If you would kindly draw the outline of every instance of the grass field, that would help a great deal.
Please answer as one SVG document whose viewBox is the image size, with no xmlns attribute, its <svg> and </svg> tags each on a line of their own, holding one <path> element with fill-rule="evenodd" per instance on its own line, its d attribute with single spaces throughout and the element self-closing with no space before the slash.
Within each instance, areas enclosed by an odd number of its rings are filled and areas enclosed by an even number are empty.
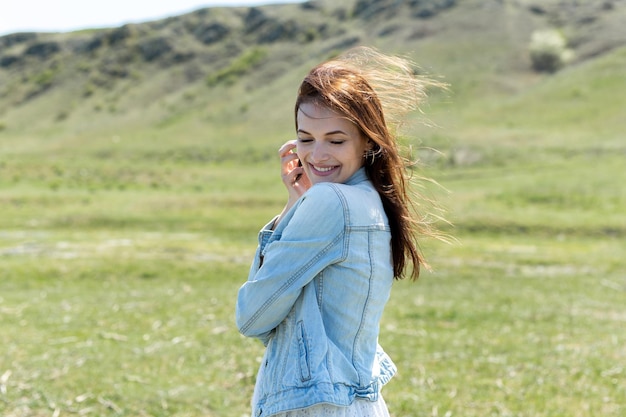
<svg viewBox="0 0 626 417">
<path fill-rule="evenodd" d="M 3 415 L 84 415 L 219 416 L 244 415 L 262 346 L 238 336 L 231 319 L 236 289 L 247 268 L 241 259 L 208 257 L 200 235 L 166 234 L 154 237 L 121 233 L 130 242 L 94 232 L 91 242 L 73 242 L 77 246 L 97 246 L 99 255 L 75 249 L 69 236 L 62 248 L 37 257 L 37 262 L 23 262 L 29 255 L 4 257 L 3 264 L 13 272 L 3 283 L 3 333 L 10 335 L 2 365 Z M 431 260 L 442 267 L 433 275 L 427 274 L 419 284 L 398 283 L 386 314 L 381 341 L 400 367 L 400 373 L 384 391 L 393 415 L 620 416 L 624 410 L 624 344 L 623 277 L 619 275 L 618 243 L 601 240 L 570 240 L 487 237 L 467 239 L 462 249 L 443 248 Z M 596 256 L 596 263 L 571 261 Z M 163 253 L 162 240 L 167 240 L 170 253 Z"/>
<path fill-rule="evenodd" d="M 292 134 L 292 96 L 298 69 L 252 92 L 242 83 L 225 90 L 194 86 L 176 96 L 129 109 L 121 92 L 116 109 L 93 113 L 91 106 L 107 97 L 95 94 L 60 121 L 47 113 L 57 102 L 7 122 L 0 139 L 0 415 L 8 417 L 80 416 L 245 417 L 263 347 L 239 335 L 234 324 L 234 302 L 255 248 L 257 229 L 282 208 L 284 197 L 274 150 Z M 417 416 L 620 417 L 626 415 L 626 192 L 624 103 L 626 48 L 550 75 L 506 74 L 509 67 L 484 70 L 486 59 L 468 51 L 469 62 L 454 41 L 444 49 L 436 36 L 420 45 L 425 55 L 433 50 L 432 70 L 450 74 L 450 95 L 436 96 L 426 115 L 442 128 L 418 130 L 415 146 L 427 174 L 444 186 L 424 189 L 442 203 L 453 226 L 441 225 L 458 243 L 422 242 L 433 271 L 425 271 L 417 283 L 397 282 L 382 322 L 381 343 L 399 366 L 399 373 L 383 391 L 393 417 Z M 26 129 L 31 122 L 42 129 Z"/>
<path fill-rule="evenodd" d="M 82 167 L 101 174 L 89 176 L 76 169 L 76 185 L 70 173 L 55 187 L 33 176 L 2 187 L 0 320 L 5 353 L 0 359 L 0 411 L 7 416 L 91 415 L 150 416 L 245 416 L 263 346 L 238 335 L 233 320 L 236 290 L 246 277 L 258 227 L 281 208 L 282 191 L 271 163 L 252 166 L 255 177 L 230 164 L 214 165 L 207 171 L 191 164 L 138 170 L 132 180 L 106 179 L 107 166 L 94 163 Z M 446 231 L 458 237 L 459 243 L 424 242 L 434 271 L 424 273 L 419 283 L 397 282 L 382 324 L 381 342 L 400 367 L 399 375 L 384 389 L 393 416 L 621 416 L 626 410 L 626 353 L 624 301 L 626 267 L 621 188 L 599 187 L 614 178 L 615 183 L 625 180 L 619 157 L 602 155 L 589 168 L 573 178 L 567 173 L 580 162 L 545 165 L 540 169 L 477 167 L 441 170 L 438 176 L 451 195 L 439 194 L 457 227 Z M 156 186 L 144 176 L 167 176 L 171 186 Z M 27 171 L 49 170 L 45 163 Z M 18 168 L 7 162 L 5 172 Z M 213 187 L 200 186 L 210 180 Z"/>
</svg>

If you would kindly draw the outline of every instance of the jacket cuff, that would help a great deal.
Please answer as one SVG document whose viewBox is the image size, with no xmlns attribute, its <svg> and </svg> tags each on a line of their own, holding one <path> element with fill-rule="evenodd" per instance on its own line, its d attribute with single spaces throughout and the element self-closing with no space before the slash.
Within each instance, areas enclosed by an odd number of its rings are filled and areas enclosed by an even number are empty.
<svg viewBox="0 0 626 417">
<path fill-rule="evenodd" d="M 258 237 L 258 242 L 260 251 L 258 252 L 262 253 L 265 246 L 275 231 L 273 230 L 275 223 L 279 216 L 277 215 L 268 223 L 260 230 Z"/>
</svg>

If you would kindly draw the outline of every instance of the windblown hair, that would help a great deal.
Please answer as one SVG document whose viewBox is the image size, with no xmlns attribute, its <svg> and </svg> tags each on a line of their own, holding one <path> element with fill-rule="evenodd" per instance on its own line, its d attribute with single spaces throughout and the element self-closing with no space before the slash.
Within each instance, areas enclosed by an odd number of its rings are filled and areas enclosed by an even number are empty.
<svg viewBox="0 0 626 417">
<path fill-rule="evenodd" d="M 408 264 L 412 264 L 410 275 L 413 280 L 418 278 L 421 266 L 425 265 L 416 237 L 434 234 L 431 226 L 424 216 L 419 216 L 411 197 L 407 167 L 411 162 L 401 155 L 397 138 L 397 128 L 406 114 L 414 110 L 419 110 L 419 106 L 426 97 L 426 88 L 433 86 L 443 86 L 437 82 L 417 75 L 411 62 L 403 58 L 388 56 L 370 48 L 360 47 L 351 50 L 339 57 L 321 64 L 312 69 L 299 86 L 295 109 L 297 130 L 297 115 L 299 107 L 304 103 L 313 103 L 324 106 L 344 116 L 359 128 L 364 138 L 373 142 L 373 149 L 366 154 L 364 164 L 367 174 L 380 196 L 390 224 L 394 278 L 402 279 Z"/>
</svg>

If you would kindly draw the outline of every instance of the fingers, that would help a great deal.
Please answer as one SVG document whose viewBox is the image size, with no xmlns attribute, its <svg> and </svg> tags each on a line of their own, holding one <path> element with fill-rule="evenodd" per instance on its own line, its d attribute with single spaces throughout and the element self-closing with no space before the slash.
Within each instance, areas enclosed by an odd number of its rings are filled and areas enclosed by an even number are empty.
<svg viewBox="0 0 626 417">
<path fill-rule="evenodd" d="M 287 154 L 288 153 L 292 153 L 296 148 L 296 140 L 292 140 L 285 142 L 279 149 L 279 155 L 281 158 Z"/>
<path fill-rule="evenodd" d="M 299 157 L 296 151 L 296 140 L 291 140 L 283 144 L 279 149 L 278 153 L 281 160 L 281 174 L 282 180 L 292 197 L 296 198 L 303 194 L 311 185 L 303 167 L 300 163 Z"/>
<path fill-rule="evenodd" d="M 293 140 L 289 140 L 286 142 L 278 149 L 278 153 L 282 155 L 283 154 L 289 152 L 290 152 L 294 149 L 296 149 L 296 141 L 295 139 Z"/>
<path fill-rule="evenodd" d="M 283 160 L 282 171 L 281 176 L 282 174 L 283 182 L 287 185 L 293 185 L 303 176 L 304 172 L 303 168 L 297 164 L 297 156 L 292 157 L 286 156 Z"/>
<path fill-rule="evenodd" d="M 287 142 L 281 146 L 278 152 L 281 160 L 281 168 L 282 176 L 284 177 L 290 174 L 295 170 L 299 168 L 298 174 L 303 172 L 298 165 L 298 155 L 294 152 L 296 148 L 296 141 L 292 140 Z"/>
</svg>

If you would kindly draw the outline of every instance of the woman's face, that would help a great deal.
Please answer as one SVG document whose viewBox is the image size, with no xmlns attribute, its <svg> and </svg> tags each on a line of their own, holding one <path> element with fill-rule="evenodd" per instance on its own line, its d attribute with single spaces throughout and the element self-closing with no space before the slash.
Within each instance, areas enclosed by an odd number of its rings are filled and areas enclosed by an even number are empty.
<svg viewBox="0 0 626 417">
<path fill-rule="evenodd" d="M 304 103 L 299 106 L 297 114 L 298 137 L 297 142 L 297 153 L 305 171 L 312 184 L 323 182 L 345 183 L 362 165 L 367 144 L 356 125 L 343 116 L 321 105 L 313 103 Z"/>
</svg>

